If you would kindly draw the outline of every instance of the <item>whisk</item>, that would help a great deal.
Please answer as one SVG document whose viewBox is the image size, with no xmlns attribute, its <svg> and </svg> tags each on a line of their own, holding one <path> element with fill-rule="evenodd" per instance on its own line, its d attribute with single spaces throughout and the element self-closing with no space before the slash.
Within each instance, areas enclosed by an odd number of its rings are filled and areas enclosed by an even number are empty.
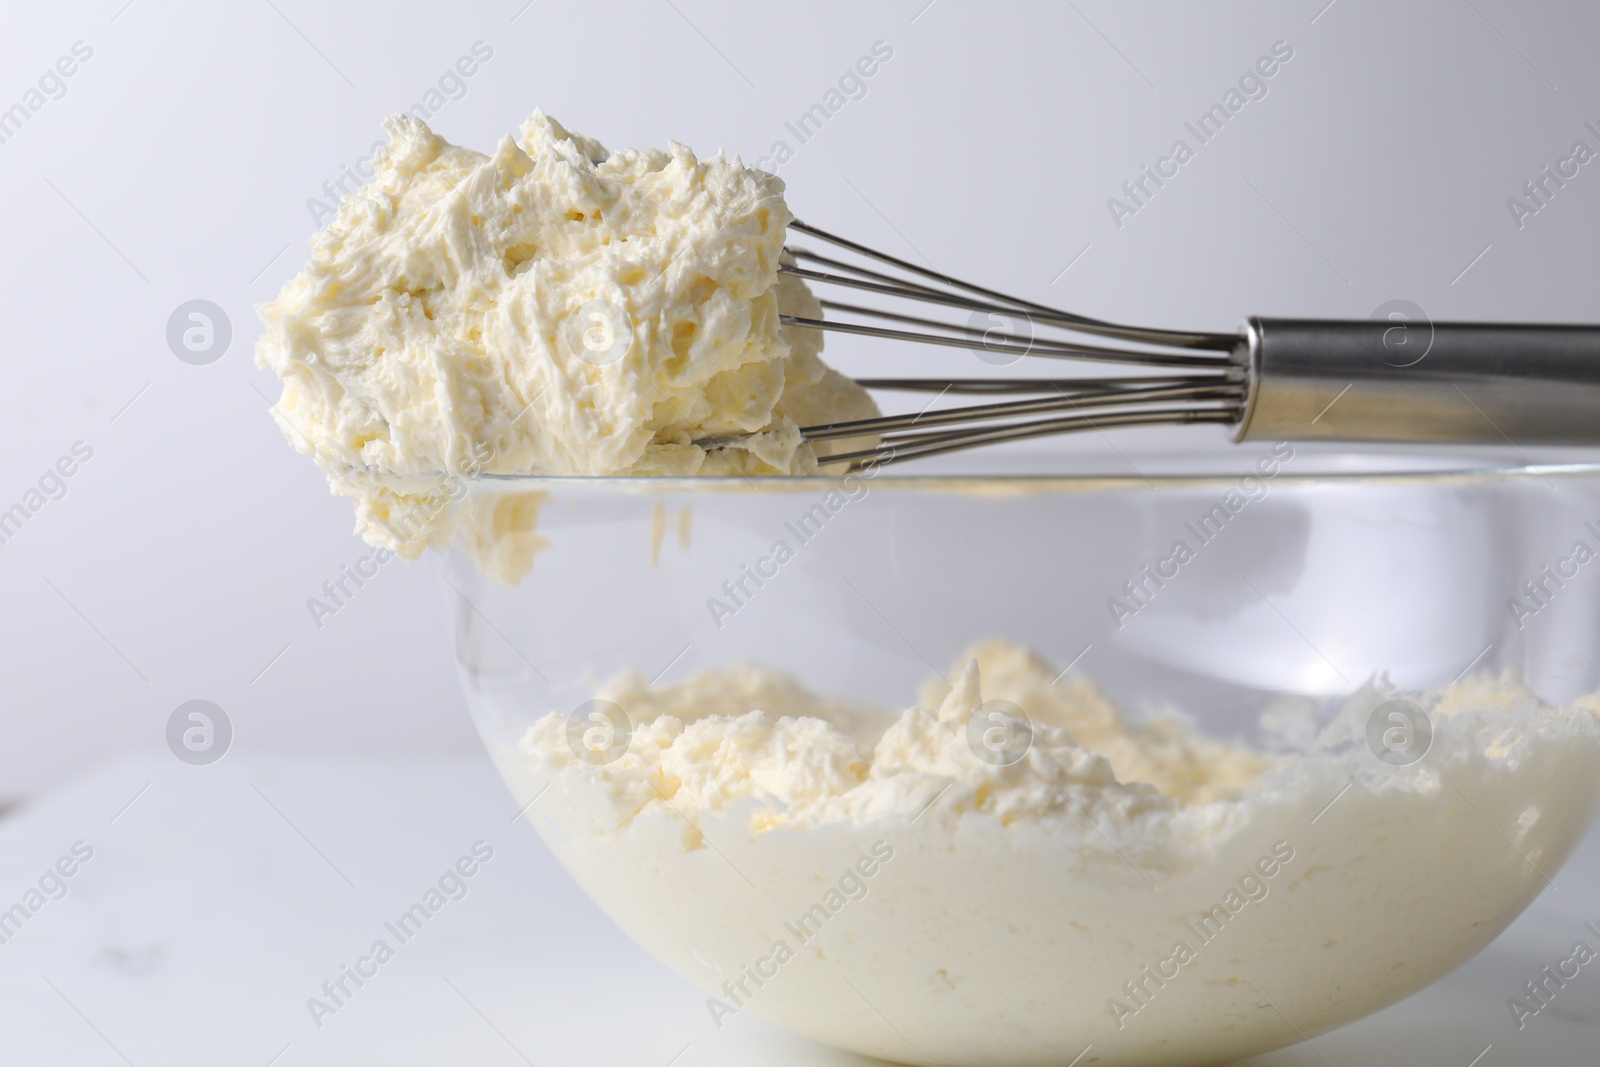
<svg viewBox="0 0 1600 1067">
<path fill-rule="evenodd" d="M 911 343 L 971 349 L 993 365 L 1034 357 L 1121 365 L 1130 372 L 1107 377 L 859 378 L 866 389 L 935 395 L 923 411 L 802 427 L 802 436 L 813 442 L 875 436 L 877 445 L 823 458 L 824 464 L 858 469 L 1010 441 L 1119 427 L 1211 423 L 1234 427 L 1234 441 L 1273 439 L 1496 444 L 1600 444 L 1600 326 L 1414 322 L 1404 316 L 1373 321 L 1251 317 L 1236 334 L 1127 326 L 1079 315 L 998 293 L 796 221 L 789 228 L 873 263 L 872 267 L 790 245 L 779 269 L 829 293 L 842 288 L 889 298 L 890 308 L 822 300 L 823 319 L 782 315 L 786 325 Z M 930 318 L 921 304 L 970 313 L 965 324 Z M 944 396 L 987 397 L 989 402 L 932 408 Z M 714 448 L 740 440 L 723 436 L 699 442 Z"/>
</svg>

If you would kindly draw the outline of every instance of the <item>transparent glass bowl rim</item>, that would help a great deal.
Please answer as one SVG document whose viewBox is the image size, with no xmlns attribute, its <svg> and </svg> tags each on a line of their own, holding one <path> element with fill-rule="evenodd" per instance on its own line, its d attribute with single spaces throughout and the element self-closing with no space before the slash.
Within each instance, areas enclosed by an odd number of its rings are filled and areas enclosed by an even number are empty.
<svg viewBox="0 0 1600 1067">
<path fill-rule="evenodd" d="M 847 484 L 853 478 L 900 490 L 963 494 L 1006 490 L 1031 493 L 1057 493 L 1233 487 L 1246 477 L 1258 477 L 1280 485 L 1312 486 L 1322 484 L 1380 483 L 1391 485 L 1418 484 L 1433 486 L 1519 482 L 1557 478 L 1567 481 L 1600 478 L 1600 462 L 1405 468 L 1314 472 L 1278 471 L 1270 476 L 1248 467 L 1241 470 L 1143 474 L 1069 473 L 967 474 L 896 474 L 885 472 L 830 475 L 598 476 L 474 473 L 437 476 L 494 491 L 544 490 L 559 488 L 628 492 L 723 492 L 824 490 Z"/>
</svg>

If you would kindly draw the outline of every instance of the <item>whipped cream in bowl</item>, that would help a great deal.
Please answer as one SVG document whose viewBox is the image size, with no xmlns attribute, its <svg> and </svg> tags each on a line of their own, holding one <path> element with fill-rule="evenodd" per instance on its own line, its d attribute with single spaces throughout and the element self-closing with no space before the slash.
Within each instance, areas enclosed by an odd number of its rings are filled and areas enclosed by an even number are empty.
<svg viewBox="0 0 1600 1067">
<path fill-rule="evenodd" d="M 1215 538 L 1118 628 L 1119 576 L 1163 555 L 1236 479 L 1036 479 L 890 478 L 789 479 L 740 486 L 628 479 L 561 486 L 548 479 L 539 530 L 549 545 L 516 588 L 487 577 L 467 549 L 451 554 L 456 649 L 469 706 L 520 806 L 576 880 L 641 945 L 704 988 L 708 1036 L 749 1013 L 846 1049 L 907 1064 L 1070 1064 L 1200 1064 L 1223 1062 L 1297 1042 L 1377 1010 L 1440 978 L 1491 941 L 1548 884 L 1590 824 L 1600 793 L 1600 702 L 1593 695 L 1593 601 L 1551 602 L 1539 629 L 1525 628 L 1479 585 L 1515 586 L 1560 503 L 1535 473 L 1329 479 L 1280 474 L 1253 521 Z M 1555 476 L 1563 491 L 1593 481 L 1595 471 Z M 523 490 L 475 484 L 474 498 Z"/>
<path fill-rule="evenodd" d="M 489 154 L 451 145 L 415 120 L 395 118 L 373 182 L 344 203 L 300 272 L 263 308 L 258 360 L 285 382 L 274 418 L 356 509 L 358 533 L 407 557 L 443 549 L 462 690 L 491 754 L 531 824 L 595 901 L 648 951 L 703 988 L 708 1038 L 747 1013 L 843 1048 L 898 1062 L 956 1064 L 1207 1064 L 1271 1050 L 1363 1016 L 1427 985 L 1483 948 L 1553 879 L 1600 804 L 1600 610 L 1581 576 L 1526 602 L 1549 560 L 1574 554 L 1600 474 L 1594 467 L 1425 469 L 1404 461 L 1316 457 L 1290 444 L 1218 455 L 1195 473 L 1078 474 L 829 473 L 827 459 L 858 442 L 804 443 L 797 427 L 877 414 L 866 391 L 822 362 L 820 334 L 783 325 L 780 315 L 816 318 L 816 298 L 779 268 L 790 214 L 778 178 L 680 145 L 615 153 L 537 113 Z"/>
</svg>

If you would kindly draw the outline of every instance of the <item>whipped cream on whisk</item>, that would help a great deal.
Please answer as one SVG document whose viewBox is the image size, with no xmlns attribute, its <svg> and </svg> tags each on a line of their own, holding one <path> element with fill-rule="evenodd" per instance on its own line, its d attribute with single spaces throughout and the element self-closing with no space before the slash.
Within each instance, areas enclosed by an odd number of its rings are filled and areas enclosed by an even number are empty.
<svg viewBox="0 0 1600 1067">
<path fill-rule="evenodd" d="M 284 392 L 272 411 L 290 444 L 322 465 L 335 492 L 355 499 L 360 533 L 409 557 L 443 538 L 447 476 L 482 473 L 572 475 L 806 474 L 816 471 L 819 450 L 800 439 L 798 425 L 878 414 L 867 392 L 820 361 L 821 333 L 782 326 L 779 313 L 820 318 L 819 305 L 801 281 L 778 273 L 789 214 L 779 178 L 720 155 L 703 160 L 682 144 L 614 153 L 537 111 L 490 155 L 452 144 L 409 115 L 392 117 L 373 181 L 343 202 L 334 221 L 313 239 L 311 261 L 257 312 L 265 327 L 256 360 L 283 378 Z M 730 446 L 708 451 L 697 440 L 745 434 Z"/>
</svg>

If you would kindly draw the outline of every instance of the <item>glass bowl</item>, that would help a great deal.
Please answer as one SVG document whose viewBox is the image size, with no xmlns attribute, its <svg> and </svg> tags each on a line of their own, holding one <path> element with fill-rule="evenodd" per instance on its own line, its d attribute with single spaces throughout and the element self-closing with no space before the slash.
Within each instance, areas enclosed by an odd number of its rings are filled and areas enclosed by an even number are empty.
<svg viewBox="0 0 1600 1067">
<path fill-rule="evenodd" d="M 542 838 L 599 905 L 648 951 L 704 988 L 713 1024 L 746 1010 L 835 1046 L 899 1062 L 1065 1065 L 1092 1047 L 1095 1064 L 1213 1063 L 1273 1049 L 1357 1019 L 1432 983 L 1487 945 L 1548 883 L 1588 827 L 1599 796 L 1600 572 L 1600 466 L 1438 468 L 1276 445 L 1232 455 L 1233 473 L 988 477 L 863 474 L 841 479 L 466 479 L 447 567 L 455 647 L 468 706 L 497 766 Z M 981 704 L 961 666 L 976 655 Z"/>
</svg>

